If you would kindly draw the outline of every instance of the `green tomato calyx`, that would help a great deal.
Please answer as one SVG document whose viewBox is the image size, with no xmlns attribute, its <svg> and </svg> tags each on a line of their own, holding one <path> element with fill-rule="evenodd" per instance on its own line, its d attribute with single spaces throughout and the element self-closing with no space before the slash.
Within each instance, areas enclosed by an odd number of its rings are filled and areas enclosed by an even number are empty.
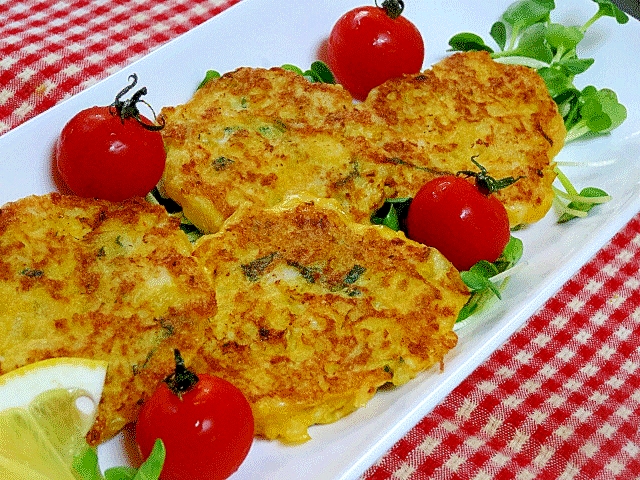
<svg viewBox="0 0 640 480">
<path fill-rule="evenodd" d="M 475 179 L 476 185 L 483 194 L 488 195 L 513 184 L 525 176 L 519 176 L 515 178 L 511 176 L 500 179 L 496 179 L 490 176 L 487 171 L 486 168 L 476 161 L 477 156 L 472 156 L 471 161 L 481 170 L 478 172 L 468 170 L 464 170 L 457 172 L 457 176 L 463 175 L 467 177 L 474 177 Z"/>
<path fill-rule="evenodd" d="M 192 371 L 186 368 L 184 361 L 178 349 L 174 349 L 174 356 L 176 365 L 175 370 L 173 373 L 166 377 L 164 381 L 172 392 L 179 397 L 193 388 L 198 383 L 199 379 L 197 375 Z"/>
<path fill-rule="evenodd" d="M 386 13 L 391 19 L 395 19 L 399 17 L 402 13 L 404 9 L 404 2 L 401 0 L 383 0 L 382 4 L 378 7 L 384 9 Z M 377 0 L 376 0 L 375 4 L 378 6 Z"/>
<path fill-rule="evenodd" d="M 136 86 L 138 79 L 137 75 L 134 73 L 127 78 L 132 82 L 124 88 L 116 95 L 115 100 L 109 107 L 111 113 L 120 117 L 122 122 L 129 118 L 133 118 L 144 128 L 151 131 L 158 131 L 164 128 L 164 122 L 161 117 L 159 121 L 152 107 L 146 101 L 141 99 L 142 96 L 147 94 L 147 88 L 143 87 L 134 93 L 130 99 L 124 101 L 120 99 Z M 139 102 L 144 103 L 150 109 L 157 124 L 151 124 L 144 121 L 137 106 Z"/>
</svg>

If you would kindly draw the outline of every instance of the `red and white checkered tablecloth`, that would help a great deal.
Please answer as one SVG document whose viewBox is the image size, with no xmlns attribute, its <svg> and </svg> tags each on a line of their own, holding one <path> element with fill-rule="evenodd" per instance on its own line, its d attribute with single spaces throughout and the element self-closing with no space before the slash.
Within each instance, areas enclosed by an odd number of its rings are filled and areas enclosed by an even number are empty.
<svg viewBox="0 0 640 480">
<path fill-rule="evenodd" d="M 640 341 L 637 336 L 640 332 L 640 213 L 633 219 L 506 342 L 362 476 L 366 479 L 579 479 L 640 478 Z M 0 0 L 0 135 L 98 81 L 239 1 L 231 0 Z"/>
</svg>

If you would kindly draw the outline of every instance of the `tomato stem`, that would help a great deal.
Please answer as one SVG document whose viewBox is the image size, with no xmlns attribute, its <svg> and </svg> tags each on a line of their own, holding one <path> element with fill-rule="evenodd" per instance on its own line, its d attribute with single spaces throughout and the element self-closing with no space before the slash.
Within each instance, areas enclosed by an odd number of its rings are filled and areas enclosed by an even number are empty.
<svg viewBox="0 0 640 480">
<path fill-rule="evenodd" d="M 474 177 L 478 188 L 483 194 L 488 195 L 513 184 L 520 179 L 524 178 L 524 176 L 519 176 L 515 178 L 511 176 L 500 179 L 496 179 L 488 175 L 486 168 L 476 161 L 477 156 L 472 156 L 471 160 L 480 170 L 480 172 L 476 172 L 467 170 L 464 170 L 457 172 L 457 176 L 464 175 L 467 177 Z"/>
<path fill-rule="evenodd" d="M 404 2 L 401 0 L 383 0 L 382 5 L 381 3 L 380 8 L 383 8 L 388 16 L 392 19 L 398 18 L 402 13 L 404 9 Z M 378 7 L 377 0 L 374 2 Z"/>
<path fill-rule="evenodd" d="M 195 386 L 199 380 L 198 376 L 193 372 L 186 368 L 184 361 L 178 349 L 174 349 L 174 356 L 176 365 L 175 370 L 172 374 L 166 377 L 164 381 L 173 393 L 180 397 Z"/>
<path fill-rule="evenodd" d="M 164 122 L 161 118 L 158 124 L 150 124 L 144 121 L 137 106 L 139 102 L 144 103 L 150 109 L 153 114 L 154 120 L 159 121 L 151 105 L 140 98 L 147 93 L 147 88 L 143 87 L 134 93 L 132 97 L 128 100 L 121 100 L 121 98 L 134 88 L 138 80 L 138 76 L 134 73 L 128 77 L 131 83 L 124 88 L 116 95 L 115 100 L 109 107 L 115 109 L 115 113 L 121 118 L 122 122 L 129 118 L 133 118 L 144 128 L 151 131 L 160 131 L 164 126 Z"/>
</svg>

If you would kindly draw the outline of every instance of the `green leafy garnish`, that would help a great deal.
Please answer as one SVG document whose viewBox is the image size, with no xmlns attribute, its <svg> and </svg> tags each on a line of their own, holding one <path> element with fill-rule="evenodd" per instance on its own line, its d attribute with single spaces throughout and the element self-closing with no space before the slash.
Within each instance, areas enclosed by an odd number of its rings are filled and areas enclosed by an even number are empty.
<svg viewBox="0 0 640 480">
<path fill-rule="evenodd" d="M 485 260 L 481 260 L 475 264 L 467 271 L 460 272 L 461 278 L 473 293 L 478 292 L 488 289 L 499 298 L 501 298 L 500 291 L 489 279 L 494 276 L 500 273 L 495 265 Z"/>
<path fill-rule="evenodd" d="M 493 53 L 493 49 L 485 44 L 483 39 L 479 36 L 473 33 L 464 32 L 456 35 L 449 40 L 449 44 L 452 50 L 457 51 L 486 51 Z"/>
<path fill-rule="evenodd" d="M 86 480 L 103 479 L 98 464 L 98 458 L 96 450 L 88 446 L 78 455 L 74 458 L 72 467 L 79 475 L 81 479 Z"/>
<path fill-rule="evenodd" d="M 284 69 L 288 70 L 303 76 L 309 81 L 313 83 L 320 83 L 335 84 L 336 82 L 335 77 L 327 64 L 319 60 L 312 63 L 309 69 L 304 71 L 300 68 L 291 64 L 285 64 L 280 67 Z M 213 70 L 207 70 L 204 78 L 197 87 L 198 90 L 211 81 L 220 78 L 221 74 L 217 71 Z"/>
<path fill-rule="evenodd" d="M 104 477 L 101 473 L 98 464 L 98 458 L 96 449 L 88 446 L 83 452 L 74 459 L 72 466 L 82 480 L 158 480 L 165 460 L 166 452 L 163 442 L 159 438 L 155 443 L 150 455 L 138 469 L 123 466 L 113 467 L 104 471 Z"/>
<path fill-rule="evenodd" d="M 501 299 L 501 292 L 505 287 L 508 280 L 508 276 L 496 282 L 494 277 L 507 271 L 516 265 L 522 256 L 523 250 L 523 244 L 521 240 L 512 236 L 500 257 L 495 262 L 491 263 L 484 260 L 480 261 L 474 265 L 467 271 L 460 272 L 461 278 L 471 292 L 471 296 L 461 310 L 456 321 L 459 322 L 484 309 L 490 300 L 496 298 Z"/>
<path fill-rule="evenodd" d="M 621 24 L 628 23 L 629 17 L 609 0 L 593 0 L 598 6 L 598 11 L 581 26 L 567 26 L 551 22 L 551 14 L 555 7 L 554 0 L 519 0 L 510 5 L 498 21 L 491 26 L 490 34 L 498 49 L 491 48 L 479 35 L 467 32 L 456 34 L 449 42 L 452 51 L 488 51 L 496 61 L 524 65 L 535 69 L 543 78 L 552 97 L 558 105 L 568 133 L 566 138 L 567 142 L 589 135 L 598 135 L 607 133 L 619 126 L 627 117 L 626 108 L 620 104 L 614 92 L 606 88 L 599 90 L 592 85 L 580 90 L 574 84 L 575 77 L 584 72 L 594 63 L 594 59 L 578 57 L 576 49 L 587 31 L 601 17 L 611 17 Z"/>
<path fill-rule="evenodd" d="M 179 218 L 180 222 L 180 228 L 187 236 L 191 243 L 193 243 L 204 234 L 204 233 L 195 226 L 189 219 L 185 217 L 181 206 L 171 199 L 163 196 L 157 186 L 145 197 L 146 201 L 152 204 L 164 206 L 170 216 Z"/>
<path fill-rule="evenodd" d="M 281 68 L 288 70 L 303 76 L 309 81 L 313 83 L 320 83 L 335 84 L 336 82 L 335 78 L 329 67 L 323 62 L 318 60 L 313 62 L 308 70 L 304 71 L 295 65 L 287 64 L 282 65 Z"/>
<path fill-rule="evenodd" d="M 211 81 L 217 79 L 221 77 L 220 73 L 214 70 L 207 70 L 204 78 L 198 86 L 197 89 L 199 89 Z"/>
<path fill-rule="evenodd" d="M 395 231 L 401 230 L 405 230 L 404 226 L 409 207 L 413 198 L 405 197 L 399 198 L 387 199 L 381 208 L 372 214 L 370 218 L 371 223 L 378 225 L 383 225 L 388 227 Z"/>
<path fill-rule="evenodd" d="M 570 141 L 587 135 L 608 133 L 619 126 L 626 119 L 627 113 L 626 108 L 618 102 L 617 95 L 612 90 L 604 88 L 599 90 L 592 86 L 588 86 L 576 95 L 576 101 L 569 107 L 571 116 L 567 120 L 567 134 L 566 141 Z"/>
<path fill-rule="evenodd" d="M 574 84 L 575 77 L 584 72 L 594 63 L 594 59 L 578 57 L 576 49 L 585 36 L 585 32 L 600 18 L 611 17 L 620 24 L 628 23 L 629 17 L 609 0 L 593 0 L 598 6 L 597 12 L 581 26 L 568 26 L 551 22 L 551 15 L 556 6 L 554 0 L 518 0 L 509 6 L 498 21 L 493 24 L 490 34 L 499 49 L 488 46 L 482 38 L 472 33 L 460 33 L 451 38 L 449 45 L 453 51 L 488 51 L 496 61 L 524 65 L 535 69 L 543 79 L 562 116 L 567 131 L 566 142 L 597 135 L 607 134 L 622 124 L 627 117 L 627 109 L 619 102 L 616 93 L 606 88 L 598 89 L 592 85 L 579 90 Z M 565 222 L 574 218 L 586 216 L 593 206 L 609 199 L 607 193 L 595 187 L 589 187 L 578 193 L 570 184 L 569 180 L 556 168 L 566 193 L 554 187 L 554 203 L 561 213 L 559 222 Z"/>
<path fill-rule="evenodd" d="M 575 218 L 585 217 L 590 210 L 597 205 L 609 201 L 611 197 L 604 191 L 595 187 L 585 187 L 579 193 L 566 176 L 556 166 L 555 170 L 558 179 L 566 191 L 563 191 L 554 186 L 554 206 L 561 213 L 557 223 L 564 223 Z"/>
</svg>

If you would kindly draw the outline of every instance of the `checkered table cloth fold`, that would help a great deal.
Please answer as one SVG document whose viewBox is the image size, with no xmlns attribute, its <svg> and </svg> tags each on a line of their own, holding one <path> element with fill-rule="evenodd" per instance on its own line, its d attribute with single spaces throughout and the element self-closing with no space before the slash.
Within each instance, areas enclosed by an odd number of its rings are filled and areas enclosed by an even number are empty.
<svg viewBox="0 0 640 480">
<path fill-rule="evenodd" d="M 636 336 L 640 329 L 640 213 L 616 236 L 496 352 L 362 476 L 366 479 L 511 479 L 554 478 L 579 479 L 640 478 L 640 375 L 640 343 Z M 239 1 L 235 0 L 93 0 L 0 0 L 0 135 L 98 81 Z"/>
</svg>

